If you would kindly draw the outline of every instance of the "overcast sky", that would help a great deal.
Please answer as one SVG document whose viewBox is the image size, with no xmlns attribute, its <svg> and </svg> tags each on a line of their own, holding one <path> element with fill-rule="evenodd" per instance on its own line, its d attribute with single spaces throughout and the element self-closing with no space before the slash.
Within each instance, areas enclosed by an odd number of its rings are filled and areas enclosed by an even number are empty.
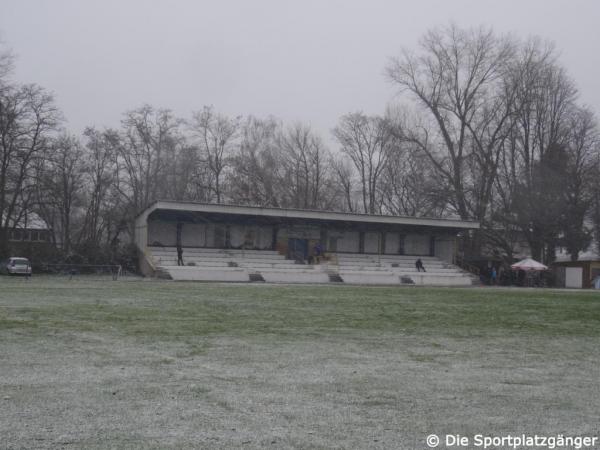
<svg viewBox="0 0 600 450">
<path fill-rule="evenodd" d="M 301 121 L 309 123 L 323 134 L 328 134 L 342 114 L 360 110 L 369 113 L 382 113 L 396 92 L 382 75 L 389 56 L 397 55 L 402 47 L 415 47 L 420 36 L 429 28 L 454 22 L 461 26 L 490 25 L 500 32 L 513 32 L 520 36 L 538 35 L 554 41 L 561 52 L 561 59 L 580 89 L 582 101 L 600 111 L 600 2 L 594 0 L 582 1 L 521 0 L 517 1 L 421 0 L 404 1 L 250 0 L 228 1 L 160 0 L 0 0 L 0 37 L 18 56 L 15 79 L 21 82 L 35 82 L 53 92 L 73 131 L 80 132 L 86 125 L 117 126 L 123 112 L 146 103 L 173 110 L 184 118 L 205 105 L 214 105 L 218 111 L 231 115 L 274 115 L 288 122 Z"/>
</svg>

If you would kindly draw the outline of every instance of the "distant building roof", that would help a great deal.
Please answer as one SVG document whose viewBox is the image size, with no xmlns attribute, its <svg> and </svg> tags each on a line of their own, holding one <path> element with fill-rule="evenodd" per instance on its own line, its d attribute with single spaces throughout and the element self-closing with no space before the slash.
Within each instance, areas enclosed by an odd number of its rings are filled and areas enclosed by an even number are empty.
<svg viewBox="0 0 600 450">
<path fill-rule="evenodd" d="M 20 218 L 16 224 L 14 222 L 10 224 L 11 227 L 23 229 L 36 230 L 49 230 L 50 228 L 47 223 L 34 212 L 29 212 Z"/>
<path fill-rule="evenodd" d="M 592 245 L 585 251 L 579 253 L 578 257 L 578 261 L 600 261 L 600 255 L 594 250 Z M 570 262 L 571 260 L 570 255 L 565 251 L 561 250 L 557 252 L 556 262 Z"/>
</svg>

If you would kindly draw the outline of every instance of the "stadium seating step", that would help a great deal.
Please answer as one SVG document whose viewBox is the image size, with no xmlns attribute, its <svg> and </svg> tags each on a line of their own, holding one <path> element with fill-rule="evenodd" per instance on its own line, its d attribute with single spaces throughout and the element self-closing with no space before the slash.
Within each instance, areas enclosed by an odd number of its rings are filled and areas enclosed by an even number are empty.
<svg viewBox="0 0 600 450">
<path fill-rule="evenodd" d="M 340 275 L 338 273 L 334 272 L 328 272 L 329 280 L 331 282 L 339 283 L 343 283 L 344 281 Z"/>
<path fill-rule="evenodd" d="M 396 285 L 470 285 L 478 282 L 458 267 L 434 257 L 424 255 L 422 259 L 427 269 L 426 273 L 418 273 L 414 265 L 415 257 L 406 255 L 382 255 L 345 253 L 331 254 L 330 258 L 319 264 L 297 264 L 275 251 L 267 250 L 252 250 L 184 248 L 185 267 L 177 267 L 177 253 L 175 247 L 153 247 L 150 252 L 156 266 L 161 268 L 155 272 L 158 277 L 180 280 L 286 283 L 330 283 Z"/>
<path fill-rule="evenodd" d="M 259 273 L 249 273 L 249 278 L 250 282 L 265 282 L 265 280 L 261 274 Z"/>
<path fill-rule="evenodd" d="M 154 276 L 157 278 L 162 279 L 166 279 L 171 280 L 172 278 L 169 272 L 162 267 L 157 267 L 154 272 Z"/>
</svg>

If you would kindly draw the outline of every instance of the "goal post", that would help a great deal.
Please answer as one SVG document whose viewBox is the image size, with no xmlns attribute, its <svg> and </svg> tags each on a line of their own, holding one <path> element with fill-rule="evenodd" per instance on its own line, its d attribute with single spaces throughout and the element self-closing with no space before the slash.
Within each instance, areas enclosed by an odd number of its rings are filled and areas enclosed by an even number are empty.
<svg viewBox="0 0 600 450">
<path fill-rule="evenodd" d="M 103 265 L 85 264 L 47 264 L 42 267 L 42 272 L 47 274 L 67 277 L 69 280 L 77 278 L 88 279 L 99 279 L 116 281 L 121 278 L 123 271 L 121 265 L 113 265 L 107 264 Z"/>
</svg>

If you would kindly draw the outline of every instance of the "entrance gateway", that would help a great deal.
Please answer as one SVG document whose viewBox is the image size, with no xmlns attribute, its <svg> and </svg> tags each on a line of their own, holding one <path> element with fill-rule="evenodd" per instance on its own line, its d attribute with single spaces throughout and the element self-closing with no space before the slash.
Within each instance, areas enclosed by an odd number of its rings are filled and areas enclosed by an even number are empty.
<svg viewBox="0 0 600 450">
<path fill-rule="evenodd" d="M 168 201 L 157 201 L 137 216 L 135 239 L 142 271 L 145 275 L 204 281 L 250 281 L 250 274 L 259 275 L 251 278 L 277 282 L 329 282 L 332 274 L 334 279 L 349 283 L 374 284 L 402 284 L 403 279 L 416 284 L 471 284 L 471 278 L 455 266 L 456 239 L 459 234 L 480 227 L 477 222 L 457 220 L 343 213 L 337 212 L 270 208 Z M 183 266 L 177 269 L 170 259 L 180 241 L 183 252 Z M 427 275 L 419 275 L 411 273 L 417 258 L 422 260 L 427 270 Z M 314 259 L 315 247 L 323 256 Z"/>
<path fill-rule="evenodd" d="M 304 261 L 308 260 L 309 255 L 308 246 L 308 240 L 299 238 L 288 238 L 288 251 L 289 259 L 296 261 Z"/>
</svg>

